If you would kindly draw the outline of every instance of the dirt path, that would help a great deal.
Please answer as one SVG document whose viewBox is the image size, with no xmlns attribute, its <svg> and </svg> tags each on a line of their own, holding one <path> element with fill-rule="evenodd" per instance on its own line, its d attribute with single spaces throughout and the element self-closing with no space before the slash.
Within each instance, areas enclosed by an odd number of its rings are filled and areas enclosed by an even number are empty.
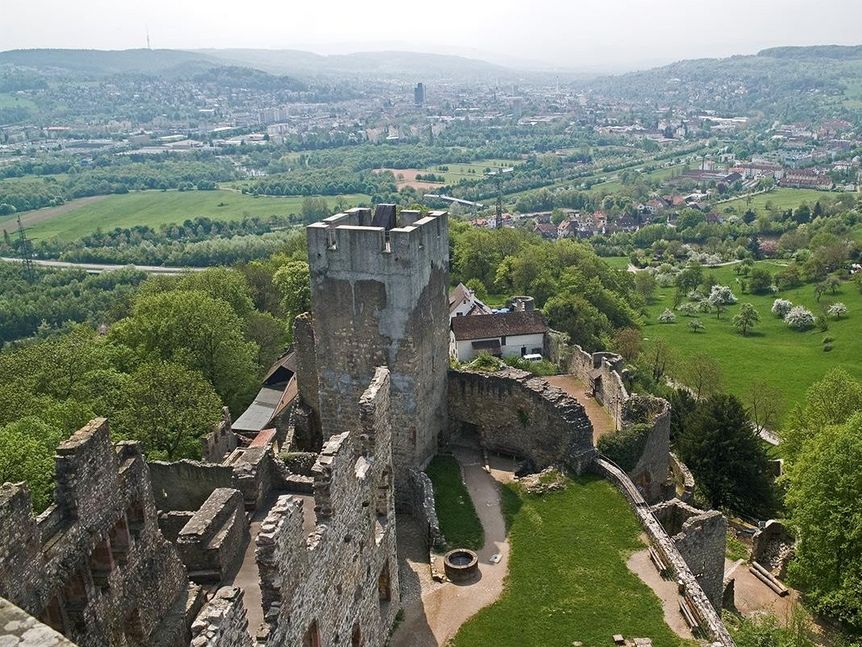
<svg viewBox="0 0 862 647">
<path fill-rule="evenodd" d="M 557 375 L 546 378 L 549 383 L 559 388 L 583 405 L 593 427 L 593 442 L 597 441 L 602 436 L 617 429 L 611 416 L 595 398 L 588 394 L 586 386 L 574 375 Z"/>
<path fill-rule="evenodd" d="M 627 567 L 652 589 L 661 601 L 665 623 L 680 637 L 687 640 L 692 640 L 694 636 L 679 610 L 678 605 L 679 596 L 676 583 L 671 580 L 664 580 L 652 562 L 649 555 L 649 549 L 645 548 L 632 554 L 627 561 Z M 646 536 L 642 535 L 641 539 L 646 542 Z"/>
<path fill-rule="evenodd" d="M 494 602 L 501 595 L 508 568 L 509 546 L 506 537 L 505 523 L 501 512 L 497 483 L 511 480 L 512 472 L 506 461 L 493 461 L 490 476 L 484 469 L 480 452 L 474 449 L 456 448 L 455 455 L 463 468 L 466 485 L 484 529 L 485 544 L 478 553 L 481 578 L 466 585 L 450 583 L 427 585 L 427 577 L 419 579 L 424 583 L 421 599 L 405 605 L 404 620 L 393 636 L 391 643 L 394 647 L 435 647 L 446 644 L 457 632 L 461 625 L 482 608 Z M 416 564 L 427 571 L 428 565 Z"/>
</svg>

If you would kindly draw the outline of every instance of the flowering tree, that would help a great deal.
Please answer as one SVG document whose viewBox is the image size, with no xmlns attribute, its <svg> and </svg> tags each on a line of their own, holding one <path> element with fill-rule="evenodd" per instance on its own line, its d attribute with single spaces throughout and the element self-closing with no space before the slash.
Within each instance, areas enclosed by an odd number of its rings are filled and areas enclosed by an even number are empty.
<svg viewBox="0 0 862 647">
<path fill-rule="evenodd" d="M 741 335 L 746 336 L 754 326 L 760 319 L 759 314 L 755 307 L 750 303 L 742 303 L 739 313 L 734 316 L 732 321 L 735 328 Z"/>
<path fill-rule="evenodd" d="M 829 307 L 827 312 L 829 317 L 836 319 L 839 319 L 847 315 L 847 307 L 844 303 L 838 302 L 833 304 Z"/>
<path fill-rule="evenodd" d="M 666 309 L 659 315 L 658 319 L 659 323 L 667 324 L 676 323 L 676 316 L 670 309 Z"/>
<path fill-rule="evenodd" d="M 694 333 L 698 333 L 703 332 L 705 328 L 703 324 L 700 319 L 692 319 L 688 324 L 689 329 Z"/>
<path fill-rule="evenodd" d="M 732 292 L 729 286 L 714 285 L 711 289 L 709 297 L 707 299 L 710 307 L 715 310 L 718 318 L 728 305 L 734 304 L 737 300 L 735 296 Z"/>
<path fill-rule="evenodd" d="M 793 306 L 784 318 L 785 323 L 791 328 L 798 331 L 803 331 L 812 328 L 815 324 L 815 318 L 812 312 L 802 306 Z"/>
<path fill-rule="evenodd" d="M 792 302 L 788 300 L 779 298 L 774 300 L 771 310 L 773 314 L 783 319 L 789 312 L 793 306 Z"/>
<path fill-rule="evenodd" d="M 687 317 L 691 317 L 696 315 L 699 311 L 697 304 L 692 302 L 686 302 L 679 305 L 677 309 L 679 313 Z"/>
</svg>

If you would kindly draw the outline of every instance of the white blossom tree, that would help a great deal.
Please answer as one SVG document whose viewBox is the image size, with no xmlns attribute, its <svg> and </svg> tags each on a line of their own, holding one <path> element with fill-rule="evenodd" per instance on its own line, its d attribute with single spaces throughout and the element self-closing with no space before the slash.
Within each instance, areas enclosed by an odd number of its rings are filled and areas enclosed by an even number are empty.
<svg viewBox="0 0 862 647">
<path fill-rule="evenodd" d="M 676 323 L 676 316 L 670 309 L 666 309 L 659 315 L 658 319 L 659 323 L 667 324 Z"/>
<path fill-rule="evenodd" d="M 771 310 L 773 314 L 783 319 L 789 312 L 793 306 L 792 302 L 786 299 L 779 299 L 774 300 Z"/>
<path fill-rule="evenodd" d="M 836 319 L 840 319 L 847 315 L 847 307 L 844 303 L 838 302 L 833 304 L 829 307 L 827 312 L 829 317 Z"/>
<path fill-rule="evenodd" d="M 805 331 L 815 326 L 815 317 L 811 311 L 802 306 L 793 306 L 784 318 L 785 323 L 791 328 L 798 331 Z"/>
</svg>

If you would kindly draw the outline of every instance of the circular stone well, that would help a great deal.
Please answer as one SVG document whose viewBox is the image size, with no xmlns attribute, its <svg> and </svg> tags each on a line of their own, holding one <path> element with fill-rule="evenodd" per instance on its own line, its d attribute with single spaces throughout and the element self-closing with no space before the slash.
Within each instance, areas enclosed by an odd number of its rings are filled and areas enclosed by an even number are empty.
<svg viewBox="0 0 862 647">
<path fill-rule="evenodd" d="M 445 573 L 448 579 L 453 582 L 465 582 L 471 580 L 478 572 L 478 555 L 473 551 L 468 549 L 460 548 L 446 553 L 444 557 L 444 567 Z"/>
</svg>

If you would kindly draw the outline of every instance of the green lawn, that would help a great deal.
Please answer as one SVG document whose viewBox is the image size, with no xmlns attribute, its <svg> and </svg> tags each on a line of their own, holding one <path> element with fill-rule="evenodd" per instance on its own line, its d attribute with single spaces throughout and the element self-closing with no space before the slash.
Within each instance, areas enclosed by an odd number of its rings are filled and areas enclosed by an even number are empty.
<svg viewBox="0 0 862 647">
<path fill-rule="evenodd" d="M 617 269 L 623 270 L 627 270 L 630 263 L 630 258 L 627 256 L 619 256 L 617 257 L 602 257 L 602 260 L 606 262 L 610 267 Z"/>
<path fill-rule="evenodd" d="M 431 462 L 426 471 L 432 482 L 435 495 L 435 505 L 441 529 L 449 547 L 464 547 L 478 550 L 482 547 L 484 540 L 484 532 L 470 496 L 463 481 L 460 466 L 453 456 L 437 455 Z"/>
<path fill-rule="evenodd" d="M 756 213 L 767 213 L 767 203 L 772 205 L 773 211 L 778 212 L 799 207 L 801 203 L 805 202 L 812 207 L 818 200 L 828 201 L 836 197 L 836 193 L 811 189 L 781 188 L 751 197 L 750 204 L 747 198 L 739 198 L 723 203 L 715 205 L 715 209 L 720 213 L 727 213 L 728 208 L 738 215 L 742 215 L 750 208 Z"/>
<path fill-rule="evenodd" d="M 17 108 L 34 109 L 37 107 L 35 103 L 28 98 L 9 93 L 0 93 L 0 108 Z"/>
<path fill-rule="evenodd" d="M 821 314 L 821 307 L 839 301 L 847 304 L 849 317 L 838 321 L 829 320 L 829 329 L 826 333 L 820 331 L 794 332 L 770 312 L 775 296 L 742 294 L 733 266 L 704 270 L 714 275 L 719 283 L 731 286 L 739 304 L 730 307 L 718 321 L 715 314 L 699 316 L 705 327 L 704 333 L 693 333 L 688 328 L 689 318 L 677 314 L 677 321 L 673 324 L 657 324 L 657 316 L 666 308 L 671 308 L 674 290 L 670 288 L 658 289 L 656 301 L 649 306 L 650 317 L 643 330 L 645 339 L 666 339 L 672 346 L 681 365 L 698 353 L 705 353 L 716 359 L 722 370 L 722 387 L 732 393 L 744 399 L 755 381 L 767 382 L 782 391 L 785 411 L 801 399 L 809 386 L 820 379 L 832 368 L 840 367 L 862 380 L 862 296 L 853 283 L 844 282 L 836 295 L 829 293 L 823 296 L 819 305 L 815 301 L 813 284 L 781 293 L 780 297 L 805 306 L 817 315 Z M 748 337 L 741 337 L 732 327 L 731 319 L 744 301 L 754 304 L 760 315 L 760 322 Z M 822 351 L 822 339 L 827 336 L 834 338 L 832 352 Z M 779 263 L 764 261 L 762 265 L 774 273 L 782 268 Z"/>
<path fill-rule="evenodd" d="M 627 555 L 644 547 L 639 538 L 641 529 L 623 496 L 608 482 L 598 477 L 584 477 L 573 481 L 562 491 L 541 496 L 520 494 L 521 507 L 513 506 L 510 495 L 505 498 L 505 511 L 512 521 L 510 531 L 511 555 L 505 589 L 499 600 L 482 610 L 461 627 L 453 642 L 456 647 L 569 647 L 577 640 L 587 647 L 611 645 L 613 635 L 619 633 L 627 637 L 650 637 L 656 646 L 688 645 L 665 625 L 660 600 L 626 565 Z"/>
<path fill-rule="evenodd" d="M 155 228 L 163 224 L 179 223 L 196 217 L 207 217 L 217 220 L 236 220 L 256 216 L 265 218 L 276 215 L 283 216 L 299 213 L 304 198 L 300 196 L 278 197 L 244 195 L 236 191 L 218 190 L 214 191 L 149 191 L 107 196 L 91 202 L 71 202 L 60 207 L 22 213 L 30 229 L 29 235 L 36 240 L 55 236 L 72 241 L 99 229 L 110 230 L 116 227 L 129 227 L 137 225 L 148 225 Z M 344 200 L 351 204 L 370 201 L 368 195 L 345 195 Z M 14 220 L 9 218 L 0 220 L 0 228 Z M 326 197 L 333 207 L 338 197 Z"/>
<path fill-rule="evenodd" d="M 444 176 L 446 184 L 455 184 L 462 179 L 481 179 L 486 173 L 486 169 L 497 170 L 504 168 L 511 168 L 521 163 L 520 160 L 489 159 L 463 164 L 457 163 L 443 164 L 436 166 L 429 167 L 420 171 L 422 173 L 431 173 Z M 438 170 L 439 166 L 448 167 L 447 171 Z"/>
</svg>

